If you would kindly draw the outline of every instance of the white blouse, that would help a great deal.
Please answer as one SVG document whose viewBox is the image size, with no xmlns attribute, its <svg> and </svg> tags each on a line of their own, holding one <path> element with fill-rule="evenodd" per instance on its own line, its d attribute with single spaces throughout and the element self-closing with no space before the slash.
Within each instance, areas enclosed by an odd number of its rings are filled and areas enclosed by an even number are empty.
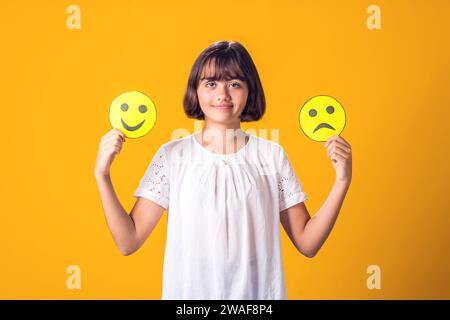
<svg viewBox="0 0 450 320">
<path fill-rule="evenodd" d="M 286 292 L 280 242 L 280 211 L 306 200 L 306 195 L 283 148 L 278 144 L 251 134 L 247 143 L 237 152 L 230 154 L 213 153 L 202 146 L 194 134 L 165 143 L 157 151 L 140 182 L 134 196 L 148 199 L 167 209 L 168 219 L 167 235 L 163 271 L 162 299 L 213 299 L 217 300 L 232 299 L 286 299 Z"/>
</svg>

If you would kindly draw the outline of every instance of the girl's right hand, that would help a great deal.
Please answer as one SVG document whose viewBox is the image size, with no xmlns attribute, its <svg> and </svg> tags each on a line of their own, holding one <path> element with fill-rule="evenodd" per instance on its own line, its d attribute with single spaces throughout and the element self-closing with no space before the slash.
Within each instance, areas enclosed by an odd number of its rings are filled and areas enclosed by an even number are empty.
<svg viewBox="0 0 450 320">
<path fill-rule="evenodd" d="M 105 176 L 109 175 L 111 165 L 116 155 L 119 154 L 122 148 L 122 144 L 126 141 L 125 136 L 120 130 L 114 128 L 106 133 L 101 139 L 99 147 L 96 161 L 95 166 L 95 177 Z"/>
</svg>

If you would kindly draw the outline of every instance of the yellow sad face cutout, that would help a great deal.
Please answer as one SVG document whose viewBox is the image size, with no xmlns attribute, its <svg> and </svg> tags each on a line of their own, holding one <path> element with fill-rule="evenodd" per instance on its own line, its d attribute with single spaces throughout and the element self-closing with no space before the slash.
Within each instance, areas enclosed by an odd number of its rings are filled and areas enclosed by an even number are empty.
<svg viewBox="0 0 450 320">
<path fill-rule="evenodd" d="M 110 111 L 110 122 L 112 127 L 122 131 L 127 138 L 138 138 L 143 136 L 149 132 L 154 126 L 156 119 L 156 109 L 154 104 L 151 99 L 142 93 L 137 91 L 128 91 L 116 97 L 111 104 Z"/>
<path fill-rule="evenodd" d="M 302 130 L 309 138 L 315 141 L 325 141 L 332 136 L 341 134 L 345 126 L 346 120 L 345 112 L 342 106 L 335 98 L 329 96 L 321 95 L 320 96 L 316 96 L 308 100 L 301 109 L 299 115 L 299 122 Z"/>
</svg>

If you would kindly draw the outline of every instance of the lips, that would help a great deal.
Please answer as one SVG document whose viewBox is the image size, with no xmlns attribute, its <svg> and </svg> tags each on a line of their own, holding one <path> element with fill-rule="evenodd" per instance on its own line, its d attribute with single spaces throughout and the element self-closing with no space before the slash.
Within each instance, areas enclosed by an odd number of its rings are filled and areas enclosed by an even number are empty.
<svg viewBox="0 0 450 320">
<path fill-rule="evenodd" d="M 336 129 L 334 128 L 330 125 L 326 123 L 321 123 L 314 129 L 313 133 L 314 133 L 318 130 L 322 128 L 326 128 L 334 130 Z"/>
<path fill-rule="evenodd" d="M 233 107 L 232 105 L 226 104 L 223 104 L 219 105 L 212 105 L 213 108 L 222 109 L 229 109 Z"/>
<path fill-rule="evenodd" d="M 121 122 L 124 128 L 129 131 L 135 131 L 139 129 L 143 124 L 145 121 L 144 119 L 142 122 L 135 126 L 128 126 L 123 120 L 122 118 L 121 121 Z"/>
</svg>

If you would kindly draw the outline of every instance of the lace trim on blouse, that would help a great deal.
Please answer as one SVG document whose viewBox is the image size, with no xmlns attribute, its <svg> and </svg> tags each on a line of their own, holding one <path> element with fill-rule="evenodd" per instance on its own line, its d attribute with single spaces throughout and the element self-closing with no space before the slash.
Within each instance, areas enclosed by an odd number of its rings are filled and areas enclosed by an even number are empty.
<svg viewBox="0 0 450 320">
<path fill-rule="evenodd" d="M 279 194 L 279 198 L 280 202 L 287 202 L 290 197 L 294 196 L 297 192 L 294 192 L 297 190 L 293 190 L 289 191 L 287 189 L 290 184 L 290 180 L 294 177 L 290 176 L 292 177 L 281 176 L 278 184 Z"/>
<path fill-rule="evenodd" d="M 165 152 L 161 152 L 150 166 L 148 174 L 144 178 L 143 182 L 146 187 L 151 191 L 156 194 L 160 195 L 162 190 L 163 190 L 168 186 L 168 182 L 166 174 L 167 167 L 166 166 L 166 159 Z"/>
</svg>

